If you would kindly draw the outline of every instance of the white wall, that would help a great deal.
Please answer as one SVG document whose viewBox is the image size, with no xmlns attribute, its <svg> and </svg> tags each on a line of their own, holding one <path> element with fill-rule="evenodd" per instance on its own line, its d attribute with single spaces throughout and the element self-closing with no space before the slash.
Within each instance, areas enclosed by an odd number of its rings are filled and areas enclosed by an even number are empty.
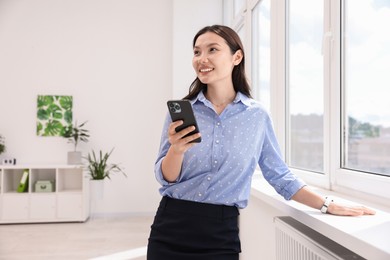
<svg viewBox="0 0 390 260">
<path fill-rule="evenodd" d="M 183 98 L 188 92 L 190 85 L 196 76 L 192 66 L 192 59 L 193 55 L 192 42 L 195 35 L 200 29 L 206 26 L 223 23 L 223 0 L 198 0 L 192 1 L 174 0 L 173 33 L 173 97 L 177 99 Z"/>
<path fill-rule="evenodd" d="M 6 139 L 7 155 L 16 157 L 19 164 L 65 164 L 67 151 L 73 148 L 65 139 L 58 137 L 36 137 L 36 99 L 39 94 L 72 95 L 74 100 L 73 117 L 80 122 L 88 120 L 87 126 L 91 133 L 90 142 L 79 147 L 85 154 L 92 149 L 108 151 L 115 146 L 112 162 L 121 163 L 129 177 L 117 176 L 105 187 L 105 200 L 100 212 L 141 214 L 154 212 L 159 200 L 158 185 L 154 178 L 153 168 L 160 139 L 162 123 L 166 114 L 165 101 L 173 96 L 173 85 L 180 80 L 185 81 L 186 88 L 194 78 L 183 76 L 189 74 L 180 64 L 191 64 L 191 59 L 180 58 L 172 46 L 187 46 L 190 57 L 192 33 L 199 29 L 199 21 L 212 23 L 221 21 L 222 1 L 206 1 L 146 0 L 140 1 L 122 0 L 1 0 L 0 5 L 0 132 Z M 188 30 L 181 30 L 179 24 L 186 24 Z M 204 13 L 192 10 L 210 10 Z M 176 80 L 176 75 L 181 75 L 180 79 Z"/>
<path fill-rule="evenodd" d="M 287 215 L 261 200 L 253 196 L 251 196 L 247 207 L 240 211 L 240 235 L 242 252 L 240 255 L 240 260 L 267 259 L 276 259 L 276 252 L 274 222 L 274 218 L 277 216 L 282 216 Z"/>
</svg>

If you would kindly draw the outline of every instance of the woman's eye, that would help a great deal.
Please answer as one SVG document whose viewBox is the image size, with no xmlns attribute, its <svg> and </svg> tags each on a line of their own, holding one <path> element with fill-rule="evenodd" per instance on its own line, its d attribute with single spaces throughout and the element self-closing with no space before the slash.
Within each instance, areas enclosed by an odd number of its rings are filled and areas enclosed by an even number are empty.
<svg viewBox="0 0 390 260">
<path fill-rule="evenodd" d="M 210 52 L 214 52 L 218 50 L 215 48 L 210 48 Z"/>
<path fill-rule="evenodd" d="M 194 51 L 194 56 L 197 56 L 201 53 L 199 51 Z"/>
</svg>

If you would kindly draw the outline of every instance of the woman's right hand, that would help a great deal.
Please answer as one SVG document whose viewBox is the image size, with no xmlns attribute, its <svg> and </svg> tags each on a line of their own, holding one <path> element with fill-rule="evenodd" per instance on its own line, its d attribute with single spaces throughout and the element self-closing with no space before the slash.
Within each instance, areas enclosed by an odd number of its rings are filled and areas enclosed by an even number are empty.
<svg viewBox="0 0 390 260">
<path fill-rule="evenodd" d="M 196 133 L 188 136 L 185 136 L 194 130 L 195 130 L 195 126 L 190 126 L 178 132 L 177 133 L 175 129 L 179 126 L 183 124 L 183 120 L 177 120 L 179 121 L 172 122 L 169 127 L 168 130 L 168 140 L 171 145 L 171 148 L 175 154 L 183 154 L 190 148 L 196 144 L 197 143 L 192 143 L 190 142 L 200 137 L 200 133 Z"/>
<path fill-rule="evenodd" d="M 169 182 L 176 182 L 179 177 L 181 170 L 183 158 L 186 151 L 197 143 L 192 143 L 190 142 L 200 137 L 200 133 L 196 133 L 189 136 L 185 136 L 196 128 L 193 126 L 188 127 L 178 132 L 174 129 L 184 123 L 181 120 L 171 123 L 168 129 L 168 140 L 171 145 L 165 157 L 162 162 L 162 171 L 164 179 Z"/>
</svg>

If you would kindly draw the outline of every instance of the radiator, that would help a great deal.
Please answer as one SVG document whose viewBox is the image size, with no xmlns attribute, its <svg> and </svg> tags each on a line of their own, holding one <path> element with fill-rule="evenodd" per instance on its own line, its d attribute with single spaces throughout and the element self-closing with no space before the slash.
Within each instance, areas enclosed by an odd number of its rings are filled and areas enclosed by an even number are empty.
<svg viewBox="0 0 390 260">
<path fill-rule="evenodd" d="M 358 260 L 365 259 L 330 239 L 294 219 L 290 217 L 277 217 L 274 219 L 276 235 L 275 233 L 276 241 L 276 259 L 279 260 L 350 260 L 348 259 Z"/>
</svg>

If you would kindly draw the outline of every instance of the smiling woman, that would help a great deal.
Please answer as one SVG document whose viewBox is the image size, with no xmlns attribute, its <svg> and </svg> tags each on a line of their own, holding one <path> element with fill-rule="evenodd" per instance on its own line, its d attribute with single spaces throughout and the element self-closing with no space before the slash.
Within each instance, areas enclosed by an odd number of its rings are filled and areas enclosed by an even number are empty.
<svg viewBox="0 0 390 260">
<path fill-rule="evenodd" d="M 196 97 L 201 90 L 207 90 L 207 83 L 201 81 L 198 74 L 200 72 L 198 67 L 201 65 L 207 70 L 212 70 L 216 69 L 212 67 L 208 68 L 207 66 L 211 66 L 215 61 L 213 57 L 223 55 L 229 53 L 231 57 L 227 57 L 230 66 L 226 68 L 232 70 L 230 76 L 233 82 L 233 87 L 236 92 L 239 91 L 251 98 L 250 87 L 246 79 L 245 70 L 245 57 L 243 45 L 239 37 L 235 32 L 231 34 L 227 33 L 232 29 L 223 30 L 217 26 L 209 26 L 211 27 L 206 27 L 199 31 L 195 36 L 193 41 L 194 55 L 192 63 L 195 70 L 198 76 L 191 84 L 189 94 L 184 98 L 190 100 Z M 207 63 L 209 57 L 211 60 L 210 64 Z M 207 40 L 206 36 L 210 36 L 211 38 Z M 197 41 L 200 36 L 199 43 Z M 222 54 L 218 54 L 218 52 L 222 52 Z"/>
<path fill-rule="evenodd" d="M 232 78 L 232 69 L 241 62 L 243 55 L 241 50 L 231 53 L 229 46 L 226 45 L 224 39 L 211 31 L 199 36 L 194 47 L 194 51 L 193 66 L 197 74 L 198 78 L 203 84 L 207 84 L 208 88 L 207 87 L 206 95 L 216 110 L 217 114 L 221 113 L 227 105 L 233 101 L 235 97 L 235 91 L 233 91 Z M 228 87 L 224 84 L 219 84 L 227 82 L 231 85 L 231 94 L 218 100 L 215 92 L 219 87 L 224 88 Z M 213 95 L 216 97 L 211 97 Z"/>
<path fill-rule="evenodd" d="M 249 85 L 246 79 L 244 65 L 245 56 L 241 41 L 236 32 L 227 26 L 213 25 L 201 29 L 193 39 L 194 55 L 192 63 L 197 77 L 191 85 L 189 93 L 185 98 L 190 100 L 202 137 L 202 142 L 198 143 L 191 142 L 200 137 L 199 133 L 187 135 L 194 129 L 190 126 L 179 131 L 175 130 L 184 123 L 180 120 L 172 122 L 171 118 L 167 115 L 163 129 L 159 152 L 155 165 L 156 180 L 161 184 L 160 193 L 163 197 L 151 228 L 147 256 L 147 260 L 196 260 L 200 259 L 227 260 L 237 260 L 241 251 L 238 223 L 239 208 L 246 208 L 250 194 L 252 176 L 258 164 L 269 184 L 286 200 L 292 199 L 325 213 L 340 215 L 352 215 L 375 214 L 372 210 L 358 206 L 345 206 L 312 192 L 303 181 L 290 171 L 282 158 L 269 115 L 262 105 L 251 98 Z"/>
</svg>

